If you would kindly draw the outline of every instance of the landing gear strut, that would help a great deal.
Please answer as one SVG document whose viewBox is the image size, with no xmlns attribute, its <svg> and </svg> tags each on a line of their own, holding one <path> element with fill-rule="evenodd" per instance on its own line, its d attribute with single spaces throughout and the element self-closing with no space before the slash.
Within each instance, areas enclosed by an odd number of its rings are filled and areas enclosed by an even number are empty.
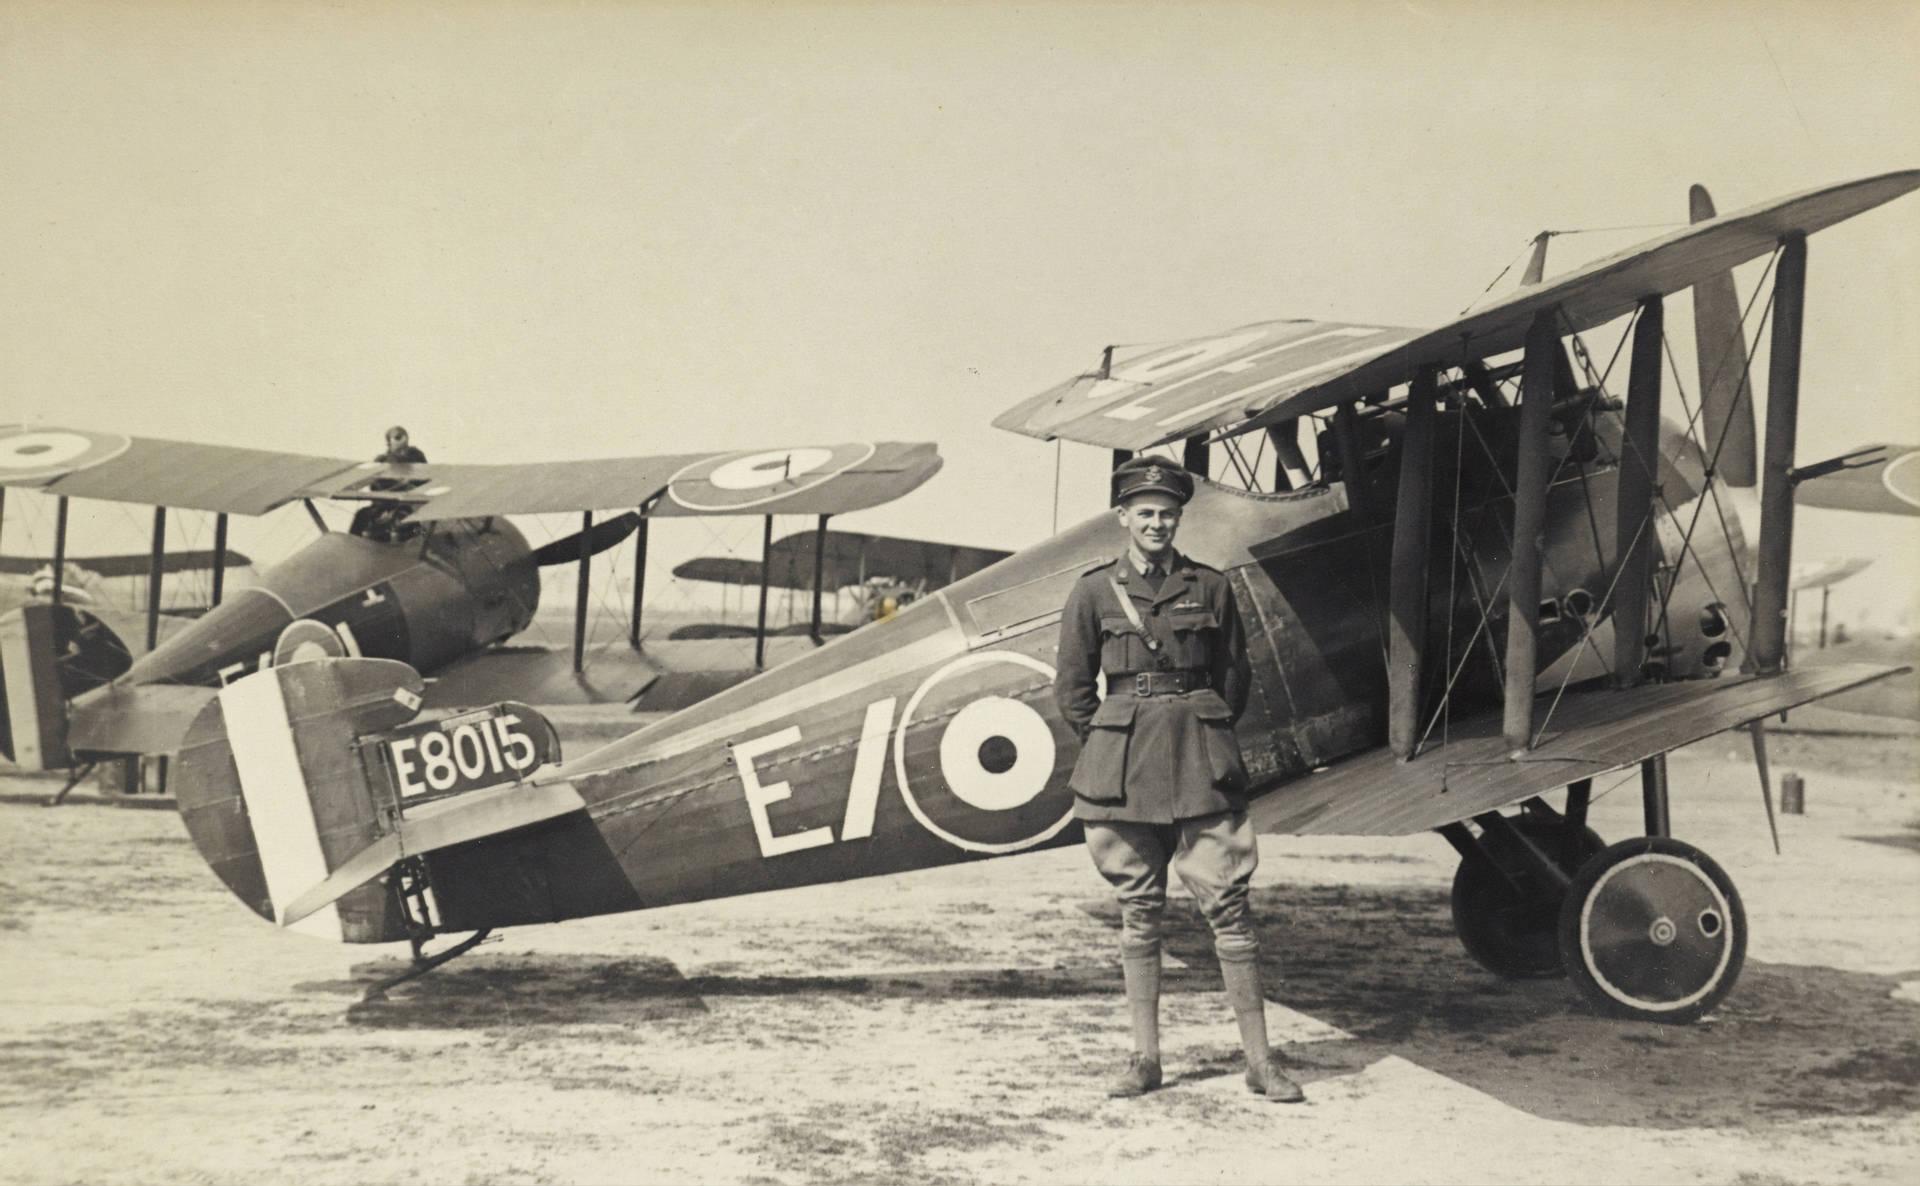
<svg viewBox="0 0 1920 1186">
<path fill-rule="evenodd" d="M 492 928 L 484 928 L 442 952 L 431 956 L 424 955 L 424 940 L 412 939 L 412 966 L 406 971 L 384 979 L 369 987 L 363 996 L 363 1003 L 385 1000 L 387 990 L 419 977 L 465 953 L 486 940 Z"/>
<path fill-rule="evenodd" d="M 1698 1020 L 1730 992 L 1744 964 L 1747 922 L 1738 893 L 1724 871 L 1701 850 L 1669 837 L 1665 761 L 1643 763 L 1643 795 L 1650 834 L 1607 846 L 1584 824 L 1591 783 L 1584 780 L 1569 787 L 1566 813 L 1556 813 L 1540 799 L 1529 800 L 1515 817 L 1491 813 L 1475 817 L 1478 833 L 1459 822 L 1440 830 L 1463 856 L 1453 884 L 1452 911 L 1457 934 L 1469 954 L 1488 970 L 1506 978 L 1540 978 L 1565 974 L 1593 1007 L 1610 1016 L 1678 1024 Z"/>
<path fill-rule="evenodd" d="M 410 932 L 411 966 L 405 971 L 382 980 L 369 987 L 363 995 L 363 1002 L 383 1001 L 389 989 L 417 978 L 473 949 L 489 937 L 492 928 L 482 928 L 444 951 L 430 956 L 425 953 L 425 944 L 438 934 L 431 900 L 428 870 L 418 857 L 404 860 L 395 868 L 393 891 L 407 917 Z"/>
<path fill-rule="evenodd" d="M 1565 974 L 1557 934 L 1561 896 L 1580 866 L 1605 847 L 1597 833 L 1535 801 L 1539 805 L 1511 818 L 1492 813 L 1479 819 L 1482 831 L 1477 838 L 1462 824 L 1450 825 L 1442 832 L 1463 856 L 1452 885 L 1451 904 L 1456 933 L 1469 954 L 1485 968 L 1507 979 L 1552 978 Z"/>
</svg>

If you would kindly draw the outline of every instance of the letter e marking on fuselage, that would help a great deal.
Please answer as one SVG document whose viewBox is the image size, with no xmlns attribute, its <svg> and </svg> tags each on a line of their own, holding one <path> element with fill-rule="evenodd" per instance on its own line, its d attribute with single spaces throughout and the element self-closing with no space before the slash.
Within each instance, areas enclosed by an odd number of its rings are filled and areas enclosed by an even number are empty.
<svg viewBox="0 0 1920 1186">
<path fill-rule="evenodd" d="M 798 743 L 802 737 L 798 726 L 790 726 L 771 734 L 734 745 L 732 750 L 755 831 L 763 857 L 771 857 L 833 843 L 834 839 L 831 828 L 823 826 L 781 836 L 773 835 L 767 809 L 769 805 L 785 800 L 791 795 L 791 786 L 784 781 L 763 785 L 754 766 L 755 760 L 768 752 Z"/>
</svg>

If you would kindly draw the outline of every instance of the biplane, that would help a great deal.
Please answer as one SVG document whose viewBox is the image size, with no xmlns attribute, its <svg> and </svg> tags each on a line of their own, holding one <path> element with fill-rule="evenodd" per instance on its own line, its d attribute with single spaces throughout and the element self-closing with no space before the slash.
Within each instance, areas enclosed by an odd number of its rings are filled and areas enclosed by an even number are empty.
<svg viewBox="0 0 1920 1186">
<path fill-rule="evenodd" d="M 1803 302 L 1808 236 L 1920 187 L 1920 170 L 1821 188 L 1712 218 L 1510 294 L 1435 329 L 1279 320 L 1117 357 L 1013 407 L 995 423 L 1017 432 L 1129 451 L 1274 439 L 1294 488 L 1257 494 L 1202 479 L 1179 544 L 1229 575 L 1247 623 L 1254 677 L 1249 706 L 1234 724 L 1253 782 L 1253 817 L 1267 833 L 1439 834 L 1459 851 L 1452 915 L 1466 951 L 1500 976 L 1567 975 L 1596 1008 L 1630 1018 L 1682 1023 L 1714 1008 L 1739 976 L 1748 935 L 1739 892 L 1709 855 L 1671 835 L 1666 753 L 1735 727 L 1751 729 L 1765 794 L 1764 718 L 1896 672 L 1886 665 L 1787 666 L 1784 645 L 1791 550 Z M 466 950 L 492 930 L 1014 854 L 1078 840 L 1067 781 L 1078 745 L 1052 700 L 1058 618 L 1071 582 L 1125 546 L 1112 515 L 1100 515 L 916 600 L 887 621 L 856 631 L 586 755 L 543 763 L 546 729 L 523 704 L 420 717 L 421 678 L 403 663 L 358 658 L 273 667 L 230 683 L 198 712 L 181 751 L 177 796 L 187 831 L 218 876 L 262 918 L 352 943 L 412 942 L 417 972 Z M 1665 298 L 1768 258 L 1771 344 L 1757 544 L 1720 507 L 1727 450 L 1724 408 L 1669 419 L 1663 372 Z M 1646 834 L 1606 844 L 1585 823 L 1597 775 L 1639 773 Z M 1624 321 L 1625 398 L 1584 339 Z M 1598 649 L 1604 673 L 1574 684 L 1569 658 Z M 1298 447 L 1302 420 L 1321 422 L 1314 466 Z M 469 932 L 431 956 L 430 940 Z"/>
<path fill-rule="evenodd" d="M 508 678 L 524 689 L 620 700 L 655 674 L 639 654 L 648 523 L 662 516 L 756 515 L 815 515 L 824 533 L 828 516 L 890 501 L 926 482 L 942 464 L 932 444 L 894 442 L 508 465 L 353 462 L 346 460 L 47 427 L 0 431 L 0 486 L 33 487 L 57 498 L 54 572 L 63 571 L 68 499 L 88 497 L 156 506 L 144 644 L 127 626 L 65 600 L 57 581 L 47 603 L 28 605 L 0 620 L 0 753 L 30 769 L 76 768 L 118 755 L 171 755 L 212 690 L 264 665 L 329 656 L 393 659 L 424 673 L 451 672 L 461 695 Z M 211 607 L 195 620 L 159 636 L 167 506 L 216 512 Z M 222 596 L 228 514 L 256 515 L 302 501 L 322 531 L 318 538 L 229 597 Z M 627 662 L 582 671 L 591 558 L 637 533 Z M 534 662 L 488 649 L 526 628 L 539 604 L 540 566 L 579 564 L 571 670 L 558 668 L 565 656 L 541 649 Z M 534 549 L 505 515 L 581 512 L 580 531 Z M 320 498 L 358 505 L 350 531 L 330 531 L 314 504 Z M 595 524 L 594 510 L 638 507 Z"/>
<path fill-rule="evenodd" d="M 836 618 L 788 628 L 839 633 L 890 615 L 918 597 L 984 569 L 1012 555 L 1006 550 L 840 530 L 794 533 L 772 541 L 760 562 L 732 556 L 695 556 L 673 567 L 673 576 L 747 589 L 763 581 L 794 592 L 817 588 L 835 591 Z M 675 628 L 671 639 L 729 637 L 752 632 L 725 622 L 697 622 Z"/>
<path fill-rule="evenodd" d="M 0 615 L 31 602 L 60 600 L 97 611 L 117 608 L 131 612 L 131 605 L 115 605 L 120 590 L 109 583 L 140 578 L 154 579 L 154 558 L 145 553 L 92 555 L 67 559 L 57 571 L 51 562 L 24 556 L 0 556 Z M 244 554 L 231 550 L 220 556 L 204 549 L 164 553 L 159 559 L 160 575 L 211 571 L 217 559 L 223 568 L 251 566 L 252 560 Z M 158 612 L 178 616 L 194 616 L 208 608 L 190 597 L 161 603 Z"/>
</svg>

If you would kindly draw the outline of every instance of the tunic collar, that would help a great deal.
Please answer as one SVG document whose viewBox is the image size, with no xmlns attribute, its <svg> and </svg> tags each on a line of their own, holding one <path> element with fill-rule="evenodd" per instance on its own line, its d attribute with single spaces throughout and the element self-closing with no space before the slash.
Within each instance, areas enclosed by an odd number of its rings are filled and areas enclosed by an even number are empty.
<svg viewBox="0 0 1920 1186">
<path fill-rule="evenodd" d="M 1136 574 L 1144 576 L 1146 565 L 1143 557 L 1138 556 L 1130 544 L 1116 566 L 1116 582 L 1128 591 L 1129 595 L 1138 597 L 1148 604 L 1156 605 L 1192 594 L 1195 584 L 1194 568 L 1190 559 L 1173 549 L 1168 549 L 1167 572 L 1157 592 L 1142 585 L 1137 591 L 1129 585 L 1129 577 Z"/>
<path fill-rule="evenodd" d="M 1134 546 L 1130 543 L 1123 555 L 1126 565 L 1138 574 L 1144 576 L 1152 565 L 1150 561 L 1136 550 Z M 1170 546 L 1163 555 L 1165 574 L 1170 575 L 1185 566 L 1185 558 Z"/>
</svg>

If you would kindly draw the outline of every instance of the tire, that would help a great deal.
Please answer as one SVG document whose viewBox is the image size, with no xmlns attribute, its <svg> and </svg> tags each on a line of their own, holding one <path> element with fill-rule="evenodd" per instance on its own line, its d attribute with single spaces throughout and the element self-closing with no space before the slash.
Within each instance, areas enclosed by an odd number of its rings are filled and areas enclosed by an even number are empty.
<svg viewBox="0 0 1920 1186">
<path fill-rule="evenodd" d="M 1576 877 L 1559 912 L 1559 944 L 1570 979 L 1583 996 L 1603 1013 L 1615 1017 L 1672 1024 L 1691 1023 L 1710 1011 L 1731 991 L 1744 964 L 1747 936 L 1744 908 L 1732 881 L 1712 859 L 1694 846 L 1666 837 L 1641 837 L 1614 844 L 1587 862 Z"/>
<path fill-rule="evenodd" d="M 1462 860 L 1456 871 L 1451 891 L 1451 909 L 1456 934 L 1469 955 L 1484 968 L 1505 979 L 1532 979 L 1557 977 L 1564 973 L 1558 929 L 1561 900 L 1553 888 L 1540 886 L 1523 869 L 1517 876 L 1525 892 L 1517 897 L 1506 881 L 1485 870 L 1477 861 Z M 1512 819 L 1516 829 L 1558 857 L 1565 827 L 1524 816 Z M 1606 846 L 1592 829 L 1584 829 L 1573 860 L 1560 862 L 1570 875 Z M 1495 860 L 1508 869 L 1521 869 L 1519 856 L 1505 853 L 1496 838 L 1482 837 Z"/>
</svg>

